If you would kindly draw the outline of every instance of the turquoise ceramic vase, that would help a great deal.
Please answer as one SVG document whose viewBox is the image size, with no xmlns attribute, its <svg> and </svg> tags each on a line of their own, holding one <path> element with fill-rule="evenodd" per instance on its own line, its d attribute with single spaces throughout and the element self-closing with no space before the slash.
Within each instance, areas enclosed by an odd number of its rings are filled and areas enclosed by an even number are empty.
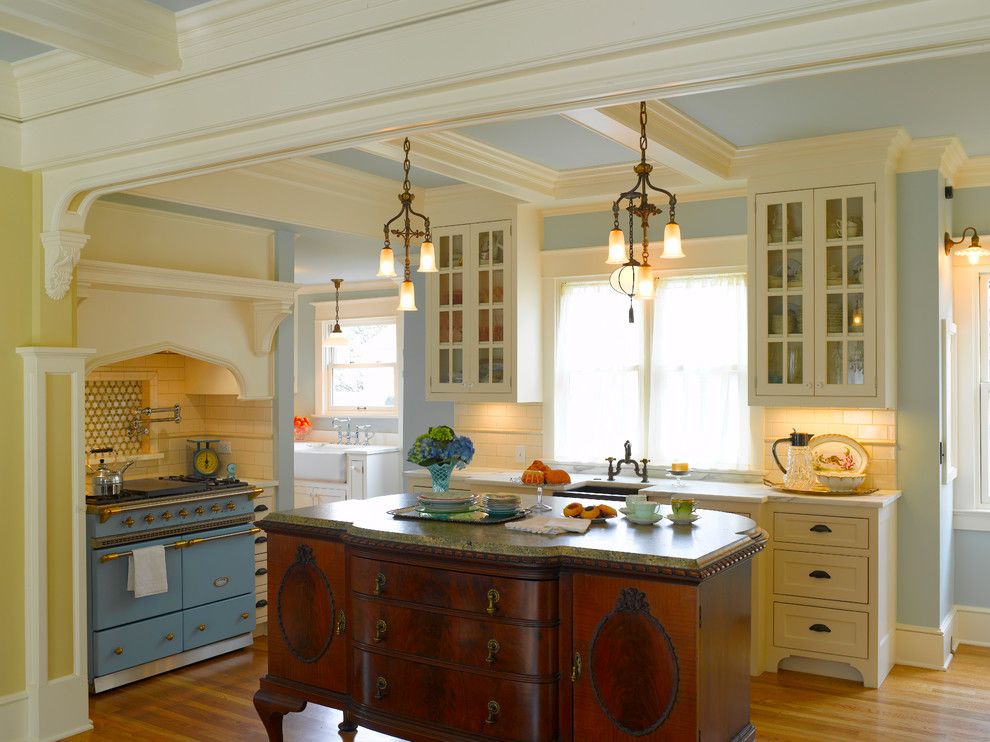
<svg viewBox="0 0 990 742">
<path fill-rule="evenodd" d="M 431 476 L 432 482 L 432 489 L 435 494 L 441 494 L 449 492 L 450 479 L 451 473 L 454 468 L 454 462 L 433 464 L 426 467 Z"/>
</svg>

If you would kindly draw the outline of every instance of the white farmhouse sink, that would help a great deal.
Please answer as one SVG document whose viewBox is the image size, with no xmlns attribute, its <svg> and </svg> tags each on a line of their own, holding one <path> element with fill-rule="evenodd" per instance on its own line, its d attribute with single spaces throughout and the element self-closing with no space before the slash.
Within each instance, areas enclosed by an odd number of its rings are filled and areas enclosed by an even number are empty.
<svg viewBox="0 0 990 742">
<path fill-rule="evenodd" d="M 294 442 L 294 475 L 296 479 L 307 480 L 318 480 L 336 482 L 346 482 L 346 453 L 355 449 L 354 445 L 344 445 L 328 443 L 320 443 Z"/>
</svg>

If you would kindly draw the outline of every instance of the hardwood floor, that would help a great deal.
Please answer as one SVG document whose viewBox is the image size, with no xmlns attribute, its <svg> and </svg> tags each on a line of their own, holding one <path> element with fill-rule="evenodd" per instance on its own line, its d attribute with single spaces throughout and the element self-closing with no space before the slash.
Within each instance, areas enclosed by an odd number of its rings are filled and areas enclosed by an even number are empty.
<svg viewBox="0 0 990 742">
<path fill-rule="evenodd" d="M 840 740 L 881 741 L 990 740 L 990 649 L 963 646 L 946 673 L 897 666 L 880 690 L 869 690 L 856 683 L 791 672 L 767 673 L 753 680 L 751 712 L 758 740 L 770 742 L 834 742 Z M 131 740 L 146 742 L 264 742 L 266 738 L 251 701 L 267 662 L 266 643 L 262 636 L 253 647 L 92 697 L 90 707 L 95 730 L 69 738 L 75 742 L 103 742 Z M 335 741 L 340 713 L 311 704 L 303 713 L 286 716 L 284 728 L 286 742 Z M 361 728 L 356 735 L 345 735 L 345 740 L 384 742 L 395 739 Z"/>
</svg>

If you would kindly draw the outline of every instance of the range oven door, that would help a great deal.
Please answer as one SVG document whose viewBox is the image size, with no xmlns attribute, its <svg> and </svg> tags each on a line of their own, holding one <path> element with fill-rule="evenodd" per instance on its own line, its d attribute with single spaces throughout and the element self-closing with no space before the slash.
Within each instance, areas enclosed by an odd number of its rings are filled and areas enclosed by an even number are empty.
<svg viewBox="0 0 990 742">
<path fill-rule="evenodd" d="M 191 539 L 193 543 L 181 549 L 183 608 L 189 608 L 249 593 L 255 595 L 255 566 L 253 528 L 252 524 L 245 524 L 196 534 Z M 204 538 L 201 542 L 194 542 L 195 537 Z"/>
</svg>

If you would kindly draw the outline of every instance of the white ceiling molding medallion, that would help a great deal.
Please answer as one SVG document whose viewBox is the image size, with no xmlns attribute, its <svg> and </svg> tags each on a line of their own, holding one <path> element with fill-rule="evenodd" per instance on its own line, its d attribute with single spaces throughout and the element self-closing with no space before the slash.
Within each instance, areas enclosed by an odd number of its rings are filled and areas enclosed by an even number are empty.
<svg viewBox="0 0 990 742">
<path fill-rule="evenodd" d="M 254 301 L 253 306 L 254 325 L 253 348 L 255 353 L 259 355 L 267 355 L 271 350 L 274 336 L 279 326 L 284 319 L 292 314 L 295 302 L 291 300 L 279 300 L 277 301 Z"/>
<path fill-rule="evenodd" d="M 73 270 L 79 262 L 81 251 L 90 237 L 86 234 L 64 230 L 42 232 L 40 236 L 44 250 L 45 266 L 45 291 L 52 300 L 61 300 L 70 288 Z"/>
<path fill-rule="evenodd" d="M 912 140 L 903 151 L 898 162 L 897 173 L 933 170 L 939 171 L 943 177 L 951 179 L 966 162 L 968 157 L 958 137 L 931 137 Z"/>
</svg>

